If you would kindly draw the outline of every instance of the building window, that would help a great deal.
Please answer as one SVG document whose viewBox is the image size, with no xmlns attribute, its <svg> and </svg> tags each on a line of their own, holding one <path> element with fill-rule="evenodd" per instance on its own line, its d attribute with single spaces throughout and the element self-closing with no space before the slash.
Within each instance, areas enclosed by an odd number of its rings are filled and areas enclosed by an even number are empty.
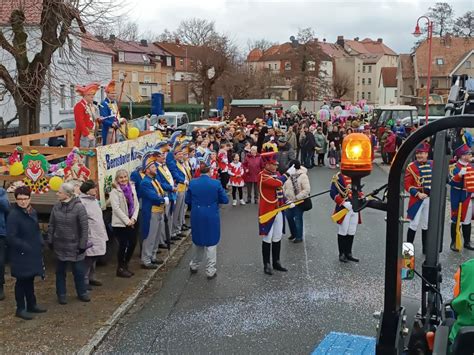
<svg viewBox="0 0 474 355">
<path fill-rule="evenodd" d="M 444 59 L 442 58 L 436 58 L 436 64 L 439 65 L 444 65 Z"/>
<path fill-rule="evenodd" d="M 144 75 L 144 83 L 151 83 L 151 76 L 149 75 Z"/>
<path fill-rule="evenodd" d="M 394 92 L 394 97 L 398 97 L 398 91 L 396 88 Z"/>
<path fill-rule="evenodd" d="M 313 61 L 308 61 L 307 64 L 308 71 L 315 71 L 316 69 L 316 63 Z"/>
<path fill-rule="evenodd" d="M 431 88 L 438 88 L 439 86 L 439 80 L 437 79 L 432 79 L 431 84 Z"/>
<path fill-rule="evenodd" d="M 362 78 L 362 85 L 365 85 L 365 78 Z"/>
<path fill-rule="evenodd" d="M 185 75 L 183 74 L 181 74 L 180 79 L 182 81 L 186 80 L 185 79 Z"/>
<path fill-rule="evenodd" d="M 371 92 L 368 92 L 367 94 L 367 98 L 370 102 L 371 98 Z"/>
<path fill-rule="evenodd" d="M 366 71 L 366 67 L 364 64 L 362 67 L 362 72 L 365 73 Z"/>
<path fill-rule="evenodd" d="M 123 62 L 125 61 L 124 58 L 124 52 L 119 52 L 119 62 Z"/>
<path fill-rule="evenodd" d="M 358 101 L 360 96 L 359 92 L 358 90 L 357 93 L 357 97 L 356 95 L 357 99 Z"/>
<path fill-rule="evenodd" d="M 152 67 L 150 66 L 144 66 L 144 71 L 147 72 L 151 72 L 152 71 Z"/>
<path fill-rule="evenodd" d="M 132 82 L 138 82 L 138 72 L 134 71 L 132 73 Z"/>
<path fill-rule="evenodd" d="M 361 65 L 359 62 L 358 67 L 358 71 L 359 73 L 361 69 Z"/>
<path fill-rule="evenodd" d="M 148 87 L 141 87 L 141 96 L 148 96 Z"/>
<path fill-rule="evenodd" d="M 365 92 L 362 92 L 362 99 L 365 99 Z"/>
<path fill-rule="evenodd" d="M 74 85 L 70 85 L 70 107 L 73 108 L 75 104 L 75 89 Z"/>
<path fill-rule="evenodd" d="M 271 64 L 268 64 L 268 68 L 271 69 Z"/>
<path fill-rule="evenodd" d="M 357 77 L 357 85 L 360 85 L 360 77 Z"/>
<path fill-rule="evenodd" d="M 166 59 L 166 66 L 172 66 L 172 58 L 169 56 L 167 56 Z"/>
<path fill-rule="evenodd" d="M 370 68 L 372 68 L 370 64 L 368 67 L 368 73 L 371 73 L 372 71 L 372 69 Z M 369 80 L 370 80 L 370 79 L 369 78 Z M 369 84 L 370 84 L 370 83 L 369 82 Z"/>
<path fill-rule="evenodd" d="M 180 58 L 180 65 L 183 66 L 184 66 L 184 59 L 182 58 Z"/>
<path fill-rule="evenodd" d="M 142 58 L 144 62 L 144 63 L 148 64 L 150 63 L 150 59 L 147 55 L 143 54 L 142 57 Z"/>
<path fill-rule="evenodd" d="M 275 71 L 277 68 L 277 64 L 275 62 L 274 67 Z"/>
<path fill-rule="evenodd" d="M 285 62 L 285 70 L 287 71 L 291 70 L 291 62 Z"/>
<path fill-rule="evenodd" d="M 60 88 L 60 109 L 63 110 L 65 109 L 65 85 L 61 85 Z"/>
<path fill-rule="evenodd" d="M 372 83 L 371 78 L 368 78 L 368 85 L 371 85 Z M 370 68 L 370 67 L 369 66 L 369 68 Z"/>
<path fill-rule="evenodd" d="M 125 77 L 125 72 L 121 70 L 119 72 L 119 81 L 124 81 Z"/>
<path fill-rule="evenodd" d="M 466 61 L 465 63 L 465 67 L 466 69 L 470 69 L 472 64 L 471 65 L 471 61 Z"/>
</svg>

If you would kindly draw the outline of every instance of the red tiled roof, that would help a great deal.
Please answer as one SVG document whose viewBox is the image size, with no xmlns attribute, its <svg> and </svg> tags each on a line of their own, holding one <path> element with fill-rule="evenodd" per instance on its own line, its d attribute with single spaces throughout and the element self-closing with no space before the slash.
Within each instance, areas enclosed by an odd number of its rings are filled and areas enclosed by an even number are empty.
<svg viewBox="0 0 474 355">
<path fill-rule="evenodd" d="M 176 57 L 184 57 L 188 56 L 189 58 L 189 53 L 187 53 L 187 47 L 189 51 L 189 48 L 193 46 L 189 46 L 181 44 L 166 42 L 155 42 L 154 44 L 164 50 L 170 53 Z"/>
<path fill-rule="evenodd" d="M 40 24 L 41 19 L 42 7 L 42 0 L 0 0 L 0 25 L 4 25 L 9 24 L 11 14 L 14 10 L 21 9 L 25 12 L 26 24 L 31 25 L 36 25 Z"/>
<path fill-rule="evenodd" d="M 248 53 L 247 60 L 249 62 L 255 62 L 259 61 L 259 60 L 263 55 L 263 53 L 261 49 L 256 48 L 252 50 Z"/>
<path fill-rule="evenodd" d="M 91 34 L 84 34 L 81 38 L 81 45 L 84 49 L 95 52 L 100 53 L 112 55 L 116 54 L 115 53 L 106 43 L 102 42 L 94 36 Z"/>
<path fill-rule="evenodd" d="M 270 61 L 289 60 L 292 58 L 292 54 L 294 49 L 291 43 L 287 42 L 280 45 L 274 45 L 262 53 L 258 60 L 256 54 L 255 49 L 250 52 L 248 56 L 248 61 Z M 320 59 L 324 61 L 331 61 L 331 56 L 329 55 L 321 48 Z"/>
<path fill-rule="evenodd" d="M 370 54 L 391 55 L 398 55 L 394 51 L 384 44 L 383 42 L 375 41 L 369 38 L 366 38 L 361 41 L 351 40 L 344 40 L 345 44 L 349 46 L 353 50 L 361 54 Z"/>
<path fill-rule="evenodd" d="M 318 43 L 322 50 L 325 54 L 332 58 L 336 58 L 349 57 L 349 54 L 342 47 L 337 44 L 330 43 L 324 42 L 318 42 Z"/>
<path fill-rule="evenodd" d="M 397 87 L 397 67 L 385 67 L 381 68 L 381 79 L 384 87 Z"/>
<path fill-rule="evenodd" d="M 399 61 L 401 69 L 402 79 L 406 79 L 413 78 L 415 77 L 413 62 L 413 59 L 411 54 L 400 54 L 399 59 Z"/>
<path fill-rule="evenodd" d="M 437 37 L 433 37 L 432 42 L 432 56 L 431 75 L 434 77 L 447 77 L 464 56 L 474 48 L 474 38 L 454 37 L 449 36 L 444 38 Z M 418 47 L 415 52 L 417 71 L 418 77 L 427 77 L 428 59 L 428 51 L 429 47 L 426 39 Z M 442 59 L 444 64 L 437 64 L 437 59 Z"/>
</svg>

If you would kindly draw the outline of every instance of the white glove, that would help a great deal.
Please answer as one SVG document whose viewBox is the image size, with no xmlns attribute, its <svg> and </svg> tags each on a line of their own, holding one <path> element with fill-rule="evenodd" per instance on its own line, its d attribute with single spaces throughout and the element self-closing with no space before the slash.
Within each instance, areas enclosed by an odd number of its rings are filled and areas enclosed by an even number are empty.
<svg viewBox="0 0 474 355">
<path fill-rule="evenodd" d="M 296 169 L 293 164 L 287 171 L 287 174 L 290 175 L 290 176 L 295 174 L 296 173 Z"/>
<path fill-rule="evenodd" d="M 167 197 L 164 197 L 166 207 L 168 204 L 169 206 L 170 200 L 169 202 L 169 197 L 165 196 Z"/>
<path fill-rule="evenodd" d="M 345 208 L 350 211 L 354 210 L 352 209 L 352 205 L 351 202 L 345 201 L 347 202 L 345 202 L 342 204 L 344 208 Z"/>
<path fill-rule="evenodd" d="M 185 185 L 189 185 L 189 181 L 187 178 L 184 182 Z"/>
<path fill-rule="evenodd" d="M 296 206 L 295 203 L 291 202 L 289 206 L 290 209 L 294 208 Z"/>
<path fill-rule="evenodd" d="M 465 167 L 461 168 L 461 169 L 459 173 L 460 176 L 465 176 L 463 175 L 467 174 L 467 169 L 468 168 Z"/>
</svg>

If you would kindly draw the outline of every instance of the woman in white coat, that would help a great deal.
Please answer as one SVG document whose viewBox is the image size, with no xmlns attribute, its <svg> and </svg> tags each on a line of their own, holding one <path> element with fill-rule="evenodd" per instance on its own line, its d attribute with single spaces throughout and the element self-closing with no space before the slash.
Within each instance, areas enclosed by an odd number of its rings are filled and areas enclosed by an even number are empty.
<svg viewBox="0 0 474 355">
<path fill-rule="evenodd" d="M 128 264 L 134 252 L 137 240 L 137 231 L 138 227 L 137 223 L 139 210 L 139 203 L 134 185 L 130 183 L 128 171 L 123 169 L 116 172 L 115 181 L 109 199 L 112 210 L 112 226 L 116 237 L 119 243 L 118 260 L 117 276 L 128 278 L 134 275 L 130 270 Z"/>
<path fill-rule="evenodd" d="M 295 170 L 283 185 L 283 191 L 286 198 L 290 201 L 294 201 L 306 198 L 310 195 L 310 184 L 306 168 L 302 166 L 298 160 L 294 160 L 289 164 L 295 168 Z M 295 243 L 299 243 L 303 241 L 303 217 L 304 211 L 302 205 L 298 204 L 294 208 L 286 210 L 286 214 L 291 234 L 290 239 Z"/>
<path fill-rule="evenodd" d="M 106 253 L 106 243 L 108 239 L 106 228 L 104 223 L 102 210 L 96 197 L 97 195 L 97 187 L 94 181 L 88 180 L 81 184 L 79 198 L 87 213 L 89 229 L 88 230 L 88 239 L 86 247 L 86 252 L 85 263 L 86 267 L 85 280 L 86 287 L 90 290 L 92 286 L 101 286 L 102 284 L 95 276 L 96 263 L 98 258 Z"/>
</svg>

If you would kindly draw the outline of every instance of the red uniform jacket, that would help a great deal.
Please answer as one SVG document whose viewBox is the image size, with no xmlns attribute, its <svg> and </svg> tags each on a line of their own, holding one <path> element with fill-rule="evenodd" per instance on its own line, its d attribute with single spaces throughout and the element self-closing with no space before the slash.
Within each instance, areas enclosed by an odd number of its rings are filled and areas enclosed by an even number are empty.
<svg viewBox="0 0 474 355">
<path fill-rule="evenodd" d="M 283 205 L 285 201 L 284 199 L 282 187 L 286 177 L 282 176 L 278 176 L 278 174 L 274 174 L 265 169 L 259 174 L 259 189 L 260 193 L 259 206 L 259 216 L 271 211 Z M 259 223 L 259 234 L 262 236 L 266 236 L 269 232 L 274 222 L 274 218 L 266 223 Z"/>
<path fill-rule="evenodd" d="M 90 133 L 90 132 L 94 130 L 94 123 L 87 111 L 87 102 L 83 99 L 77 103 L 74 107 L 74 111 L 75 125 L 76 125 L 74 133 L 74 143 L 76 147 L 80 147 L 80 137 L 87 137 Z"/>
</svg>

